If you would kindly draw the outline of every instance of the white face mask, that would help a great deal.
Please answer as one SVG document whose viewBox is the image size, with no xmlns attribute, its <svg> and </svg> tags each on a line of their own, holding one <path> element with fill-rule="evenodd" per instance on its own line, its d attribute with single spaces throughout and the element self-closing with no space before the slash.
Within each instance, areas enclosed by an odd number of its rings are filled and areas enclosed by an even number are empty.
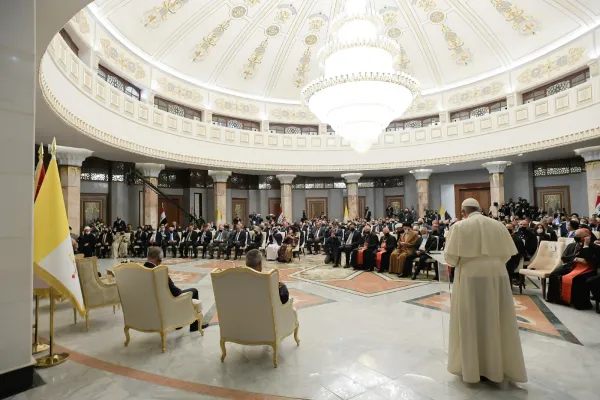
<svg viewBox="0 0 600 400">
<path fill-rule="evenodd" d="M 545 231 L 543 229 L 539 228 L 538 230 L 537 228 L 537 233 L 540 234 L 541 234 Z"/>
</svg>

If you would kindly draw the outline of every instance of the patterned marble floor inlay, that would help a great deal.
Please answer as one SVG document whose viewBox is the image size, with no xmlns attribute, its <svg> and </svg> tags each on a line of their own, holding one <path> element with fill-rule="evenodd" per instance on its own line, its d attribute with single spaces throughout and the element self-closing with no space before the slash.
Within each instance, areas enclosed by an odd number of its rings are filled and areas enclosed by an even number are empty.
<svg viewBox="0 0 600 400">
<path fill-rule="evenodd" d="M 190 284 L 197 283 L 207 274 L 199 273 L 194 273 L 179 271 L 169 270 L 169 276 L 174 283 Z"/>
<path fill-rule="evenodd" d="M 309 307 L 335 302 L 335 300 L 328 299 L 299 289 L 291 289 L 290 287 L 289 291 L 290 297 L 294 302 L 294 307 L 298 310 Z M 216 311 L 216 307 L 214 304 L 204 317 L 204 322 L 210 325 L 218 325 L 218 314 Z"/>
<path fill-rule="evenodd" d="M 559 339 L 572 343 L 581 345 L 580 341 L 569 331 L 541 300 L 538 296 L 532 295 L 513 295 L 518 325 L 521 330 Z M 406 301 L 406 303 L 412 304 L 432 309 L 441 310 L 445 312 L 450 312 L 450 294 L 446 292 L 442 293 L 439 292 Z"/>
</svg>

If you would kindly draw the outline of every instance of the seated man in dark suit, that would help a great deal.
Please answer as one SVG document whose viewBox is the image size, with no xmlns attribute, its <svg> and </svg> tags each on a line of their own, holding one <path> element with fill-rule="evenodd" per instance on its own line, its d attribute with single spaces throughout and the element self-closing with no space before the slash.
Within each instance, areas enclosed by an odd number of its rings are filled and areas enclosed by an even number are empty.
<svg viewBox="0 0 600 400">
<path fill-rule="evenodd" d="M 518 273 L 517 269 L 522 259 L 524 260 L 527 256 L 527 253 L 524 242 L 514 233 L 514 225 L 510 223 L 506 225 L 506 226 L 513 239 L 514 244 L 517 249 L 517 254 L 514 255 L 507 261 L 506 266 L 510 279 L 514 279 L 518 278 Z"/>
<path fill-rule="evenodd" d="M 246 258 L 246 266 L 255 270 L 262 273 L 262 256 L 259 250 L 255 249 L 247 251 Z M 286 304 L 289 299 L 289 291 L 284 283 L 279 282 L 279 290 L 280 300 L 282 304 Z"/>
<path fill-rule="evenodd" d="M 113 240 L 113 235 L 109 228 L 105 227 L 103 231 L 100 235 L 97 242 L 96 247 L 96 256 L 99 258 L 110 257 L 110 251 Z"/>
<path fill-rule="evenodd" d="M 132 245 L 134 256 L 141 257 L 143 256 L 146 257 L 148 244 L 148 240 L 149 238 L 147 232 L 143 230 L 141 226 L 138 226 L 137 230 L 133 236 L 133 241 Z"/>
<path fill-rule="evenodd" d="M 150 247 L 148 250 L 148 255 L 147 260 L 144 264 L 144 267 L 151 268 L 151 269 L 161 265 L 163 259 L 163 255 L 161 247 Z M 198 300 L 198 290 L 195 288 L 191 288 L 182 290 L 176 286 L 173 282 L 169 276 L 168 285 L 171 293 L 175 298 L 183 293 L 190 292 L 192 293 L 192 298 Z M 190 326 L 190 331 L 198 331 L 198 321 L 194 321 Z M 209 326 L 207 324 L 203 324 L 202 327 L 203 329 Z"/>
<path fill-rule="evenodd" d="M 234 233 L 229 236 L 229 242 L 225 250 L 226 257 L 225 260 L 229 260 L 231 253 L 231 249 L 235 249 L 234 252 L 234 260 L 237 259 L 240 252 L 240 248 L 244 247 L 246 244 L 246 232 L 240 225 L 236 225 Z"/>
<path fill-rule="evenodd" d="M 439 236 L 428 233 L 426 228 L 421 228 L 421 237 L 422 241 L 417 250 L 414 258 L 418 258 L 417 266 L 412 276 L 412 280 L 416 279 L 422 269 L 425 268 L 427 260 L 430 259 L 430 255 L 428 253 L 432 251 L 438 251 L 442 250 L 443 246 L 443 242 Z M 434 265 L 435 275 L 433 280 L 439 281 L 438 269 Z M 408 255 L 407 260 L 412 256 L 413 255 Z"/>
<path fill-rule="evenodd" d="M 258 249 L 262 246 L 263 238 L 263 233 L 260 227 L 261 226 L 255 226 L 254 229 L 254 237 L 248 246 L 248 250 Z"/>
<path fill-rule="evenodd" d="M 206 258 L 206 252 L 208 247 L 212 240 L 213 233 L 208 224 L 202 224 L 202 230 L 200 233 L 196 232 L 196 236 L 194 240 L 194 251 L 195 249 L 194 257 L 197 257 L 198 249 L 200 246 L 202 249 L 202 254 L 201 256 L 203 259 Z"/>
<path fill-rule="evenodd" d="M 172 252 L 174 259 L 177 255 L 177 250 L 179 243 L 180 240 L 179 233 L 175 231 L 174 227 L 170 226 L 168 231 L 166 233 L 165 240 L 167 249 L 170 248 Z"/>
<path fill-rule="evenodd" d="M 346 231 L 341 244 L 337 250 L 336 260 L 336 264 L 334 264 L 334 267 L 339 267 L 341 260 L 341 254 L 344 253 L 346 254 L 346 264 L 344 268 L 350 268 L 350 255 L 353 250 L 356 249 L 361 241 L 361 234 L 357 231 L 354 223 L 349 223 L 349 229 Z"/>
<path fill-rule="evenodd" d="M 519 226 L 518 231 L 514 233 L 518 238 L 522 240 L 525 246 L 527 252 L 527 256 L 524 261 L 529 261 L 531 257 L 535 254 L 538 247 L 538 241 L 533 231 L 528 228 L 529 222 L 526 220 L 519 221 Z"/>
</svg>

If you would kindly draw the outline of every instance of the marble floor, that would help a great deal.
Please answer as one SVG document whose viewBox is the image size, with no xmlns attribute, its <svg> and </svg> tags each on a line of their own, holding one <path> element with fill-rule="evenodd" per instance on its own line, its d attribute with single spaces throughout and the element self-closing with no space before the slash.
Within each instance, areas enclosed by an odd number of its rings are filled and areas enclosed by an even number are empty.
<svg viewBox="0 0 600 400">
<path fill-rule="evenodd" d="M 418 281 L 400 280 L 395 277 L 322 265 L 322 256 L 308 256 L 289 264 L 267 263 L 266 268 L 279 268 L 281 278 L 288 286 L 298 310 L 301 344 L 298 348 L 292 338 L 283 340 L 279 353 L 279 368 L 273 368 L 271 348 L 228 344 L 228 355 L 224 363 L 220 363 L 219 330 L 209 273 L 215 267 L 231 267 L 235 263 L 210 260 L 166 259 L 172 278 L 182 288 L 197 287 L 205 312 L 205 321 L 210 323 L 204 337 L 185 329 L 168 333 L 166 353 L 162 354 L 159 335 L 131 331 L 131 343 L 124 348 L 123 317 L 119 309 L 114 315 L 111 307 L 92 311 L 89 332 L 85 333 L 83 320 L 74 325 L 72 308 L 67 304 L 57 305 L 55 337 L 58 349 L 70 353 L 70 360 L 64 364 L 47 370 L 37 370 L 44 384 L 11 398 L 15 400 L 36 399 L 111 399 L 329 399 L 378 400 L 499 399 L 590 400 L 599 398 L 600 381 L 597 377 L 600 358 L 600 316 L 592 311 L 580 311 L 543 302 L 540 290 L 531 283 L 521 296 L 515 289 L 515 305 L 530 382 L 520 385 L 483 383 L 468 385 L 446 371 L 446 343 L 448 322 L 446 284 L 434 283 L 423 275 Z M 48 304 L 46 300 L 41 307 L 41 328 L 43 338 L 48 336 Z M 99 260 L 99 269 L 103 272 L 117 264 L 117 260 Z"/>
</svg>

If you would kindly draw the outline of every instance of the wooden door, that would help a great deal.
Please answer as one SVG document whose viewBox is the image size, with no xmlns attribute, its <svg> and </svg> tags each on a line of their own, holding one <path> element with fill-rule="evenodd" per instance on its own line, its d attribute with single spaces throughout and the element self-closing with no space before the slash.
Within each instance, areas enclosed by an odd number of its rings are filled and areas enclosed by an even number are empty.
<svg viewBox="0 0 600 400">
<path fill-rule="evenodd" d="M 245 226 L 248 222 L 248 215 L 249 217 L 248 208 L 248 202 L 247 198 L 232 198 L 231 222 L 236 217 L 241 220 Z"/>
<path fill-rule="evenodd" d="M 455 212 L 457 217 L 461 215 L 461 206 L 463 201 L 468 198 L 473 198 L 477 200 L 486 215 L 487 215 L 491 202 L 491 196 L 489 182 L 479 183 L 460 185 L 455 185 Z"/>
<path fill-rule="evenodd" d="M 269 203 L 268 213 L 274 215 L 278 217 L 280 213 L 281 209 L 281 199 L 279 198 L 270 198 L 268 199 Z"/>
<path fill-rule="evenodd" d="M 366 197 L 364 196 L 359 196 L 359 207 L 358 214 L 359 212 L 358 218 L 363 218 L 365 214 L 366 204 Z M 344 213 L 348 203 L 347 198 L 347 196 L 344 196 L 343 201 L 343 207 L 342 209 Z M 372 214 L 372 218 L 375 217 L 372 210 L 371 209 Z"/>
<path fill-rule="evenodd" d="M 177 225 L 183 226 L 188 222 L 185 217 L 185 216 L 177 206 L 174 204 L 181 206 L 183 202 L 183 196 L 179 195 L 168 195 L 167 197 L 172 200 L 176 204 L 170 202 L 163 199 L 159 198 L 159 204 L 157 212 L 158 214 L 158 220 L 160 223 L 160 216 L 163 205 L 167 220 L 167 226 L 171 226 L 174 220 L 179 224 Z"/>
<path fill-rule="evenodd" d="M 317 218 L 324 214 L 326 217 L 328 214 L 328 198 L 305 198 L 306 206 L 306 214 L 308 219 Z"/>
</svg>

